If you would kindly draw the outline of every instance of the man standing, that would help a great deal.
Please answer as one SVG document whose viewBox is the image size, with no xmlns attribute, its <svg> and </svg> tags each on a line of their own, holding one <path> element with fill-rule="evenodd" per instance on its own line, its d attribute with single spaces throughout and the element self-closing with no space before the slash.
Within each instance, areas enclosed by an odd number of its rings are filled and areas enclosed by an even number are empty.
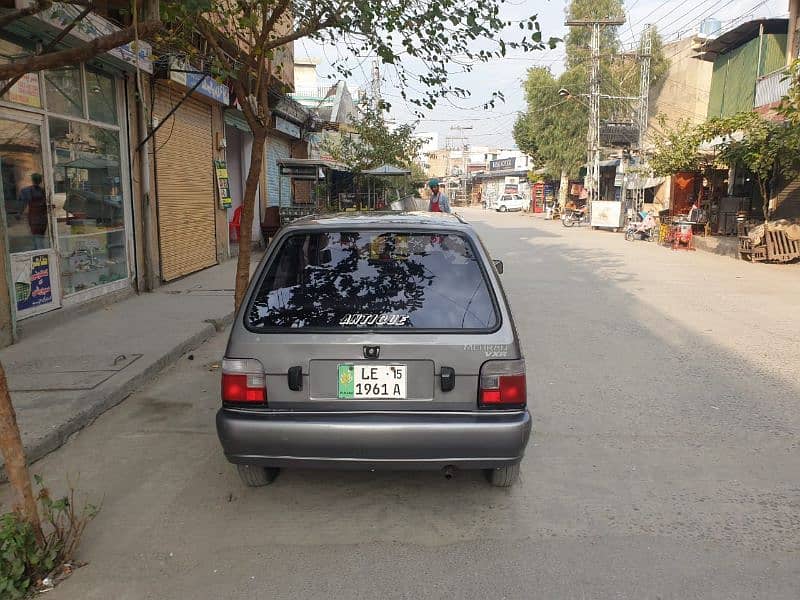
<svg viewBox="0 0 800 600">
<path fill-rule="evenodd" d="M 48 225 L 47 196 L 42 186 L 42 175 L 38 173 L 31 174 L 32 185 L 22 189 L 20 193 L 20 199 L 23 209 L 23 213 L 27 213 L 27 216 L 34 247 L 34 249 L 46 249 L 49 245 L 46 237 Z"/>
<path fill-rule="evenodd" d="M 451 212 L 449 200 L 445 194 L 440 191 L 439 183 L 438 179 L 434 178 L 429 181 L 428 185 L 431 191 L 431 197 L 429 203 L 429 212 L 442 212 L 449 213 Z"/>
</svg>

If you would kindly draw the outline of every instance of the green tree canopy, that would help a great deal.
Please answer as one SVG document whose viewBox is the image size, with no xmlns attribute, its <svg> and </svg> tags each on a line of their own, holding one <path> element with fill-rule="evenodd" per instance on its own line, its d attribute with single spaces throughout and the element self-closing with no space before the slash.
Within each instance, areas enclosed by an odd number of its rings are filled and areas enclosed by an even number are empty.
<svg viewBox="0 0 800 600">
<path fill-rule="evenodd" d="M 346 165 L 356 173 L 387 164 L 411 169 L 422 145 L 422 140 L 414 136 L 414 124 L 403 124 L 393 128 L 388 126 L 383 108 L 377 109 L 366 106 L 352 124 L 351 131 L 343 132 L 336 136 L 329 136 L 323 143 L 323 149 L 336 160 Z"/>
</svg>

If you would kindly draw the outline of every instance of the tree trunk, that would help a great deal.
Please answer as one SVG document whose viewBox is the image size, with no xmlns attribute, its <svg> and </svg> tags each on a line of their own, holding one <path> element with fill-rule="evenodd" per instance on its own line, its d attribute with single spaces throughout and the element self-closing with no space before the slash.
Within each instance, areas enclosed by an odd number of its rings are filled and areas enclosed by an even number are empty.
<svg viewBox="0 0 800 600">
<path fill-rule="evenodd" d="M 763 203 L 762 208 L 763 213 L 765 222 L 769 221 L 770 207 L 769 209 L 770 199 L 768 196 L 766 182 L 765 182 L 759 178 L 758 181 L 759 188 L 762 198 Z"/>
<path fill-rule="evenodd" d="M 253 131 L 253 144 L 242 206 L 238 255 L 235 286 L 235 310 L 239 308 L 246 292 L 250 277 L 250 266 L 252 242 L 252 227 L 254 216 L 255 200 L 263 164 L 264 148 L 266 140 L 266 128 L 258 131 Z"/>
<path fill-rule="evenodd" d="M 33 527 L 37 540 L 41 543 L 43 539 L 36 503 L 33 493 L 29 471 L 27 465 L 24 449 L 13 406 L 11 400 L 4 368 L 0 362 L 0 450 L 5 462 L 5 468 L 14 496 L 14 510 L 20 513 L 26 521 L 30 522 Z"/>
</svg>

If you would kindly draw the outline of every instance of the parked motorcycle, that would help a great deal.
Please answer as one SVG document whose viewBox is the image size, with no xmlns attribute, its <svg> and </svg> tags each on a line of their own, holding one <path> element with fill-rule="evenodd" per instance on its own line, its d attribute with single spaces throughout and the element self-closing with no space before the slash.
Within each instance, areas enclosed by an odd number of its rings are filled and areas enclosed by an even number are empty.
<svg viewBox="0 0 800 600">
<path fill-rule="evenodd" d="M 567 209 L 561 218 L 563 227 L 571 227 L 576 224 L 579 225 L 587 223 L 587 215 L 585 209 Z"/>
<path fill-rule="evenodd" d="M 656 222 L 652 215 L 645 213 L 640 213 L 643 219 L 642 221 L 630 221 L 625 231 L 625 239 L 628 241 L 633 241 L 638 239 L 644 241 L 655 241 L 657 235 Z"/>
</svg>

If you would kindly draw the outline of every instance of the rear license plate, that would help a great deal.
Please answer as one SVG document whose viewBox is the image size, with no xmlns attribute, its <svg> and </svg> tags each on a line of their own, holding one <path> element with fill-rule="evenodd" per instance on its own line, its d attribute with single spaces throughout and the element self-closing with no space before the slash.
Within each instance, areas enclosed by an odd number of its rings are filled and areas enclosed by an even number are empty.
<svg viewBox="0 0 800 600">
<path fill-rule="evenodd" d="M 350 364 L 338 364 L 338 398 L 345 399 L 405 399 L 407 395 L 407 365 Z"/>
</svg>

